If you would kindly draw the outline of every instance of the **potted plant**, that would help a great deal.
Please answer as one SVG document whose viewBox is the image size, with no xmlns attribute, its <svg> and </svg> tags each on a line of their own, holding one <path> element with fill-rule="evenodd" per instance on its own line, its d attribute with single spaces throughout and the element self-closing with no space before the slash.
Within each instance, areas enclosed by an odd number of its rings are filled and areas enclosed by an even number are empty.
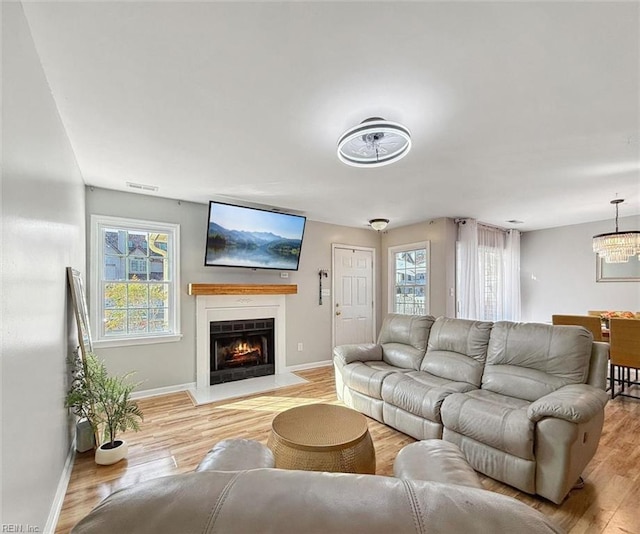
<svg viewBox="0 0 640 534">
<path fill-rule="evenodd" d="M 80 355 L 79 350 L 76 350 L 70 358 L 69 363 L 71 370 L 71 383 L 65 399 L 65 407 L 71 409 L 72 413 L 77 416 L 76 427 L 76 450 L 79 452 L 86 452 L 95 448 L 96 442 L 95 429 L 92 423 L 93 419 L 93 403 L 90 390 L 87 386 L 87 369 L 86 364 Z"/>
<path fill-rule="evenodd" d="M 75 410 L 82 410 L 90 423 L 96 438 L 96 443 L 102 443 L 96 450 L 95 461 L 101 465 L 109 465 L 117 462 L 126 457 L 128 452 L 128 446 L 125 441 L 117 438 L 117 433 L 129 430 L 139 431 L 139 422 L 143 420 L 143 415 L 137 403 L 131 399 L 131 394 L 137 385 L 128 381 L 133 372 L 128 373 L 122 376 L 110 376 L 103 361 L 99 360 L 93 353 L 87 353 L 83 366 L 83 370 L 78 374 L 82 375 L 82 380 L 78 384 L 73 383 L 67 396 L 67 405 Z"/>
</svg>

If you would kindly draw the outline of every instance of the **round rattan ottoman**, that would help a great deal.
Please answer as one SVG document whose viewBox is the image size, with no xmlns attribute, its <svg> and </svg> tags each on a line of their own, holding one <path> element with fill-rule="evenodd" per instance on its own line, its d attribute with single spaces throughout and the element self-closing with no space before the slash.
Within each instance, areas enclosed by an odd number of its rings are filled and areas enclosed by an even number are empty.
<svg viewBox="0 0 640 534">
<path fill-rule="evenodd" d="M 289 409 L 277 415 L 273 420 L 268 445 L 274 453 L 276 468 L 368 474 L 375 474 L 375 452 L 365 417 L 359 413 L 346 407 L 326 404 L 310 404 Z"/>
</svg>

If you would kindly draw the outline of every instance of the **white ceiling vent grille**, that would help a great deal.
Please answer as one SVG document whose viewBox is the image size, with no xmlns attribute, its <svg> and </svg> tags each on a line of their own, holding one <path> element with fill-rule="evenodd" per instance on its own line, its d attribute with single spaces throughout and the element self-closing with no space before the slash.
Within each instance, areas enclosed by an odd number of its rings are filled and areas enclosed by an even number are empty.
<svg viewBox="0 0 640 534">
<path fill-rule="evenodd" d="M 131 182 L 126 182 L 126 186 L 129 188 L 134 189 L 140 191 L 153 192 L 157 192 L 159 188 L 156 186 L 144 184 L 135 183 Z"/>
</svg>

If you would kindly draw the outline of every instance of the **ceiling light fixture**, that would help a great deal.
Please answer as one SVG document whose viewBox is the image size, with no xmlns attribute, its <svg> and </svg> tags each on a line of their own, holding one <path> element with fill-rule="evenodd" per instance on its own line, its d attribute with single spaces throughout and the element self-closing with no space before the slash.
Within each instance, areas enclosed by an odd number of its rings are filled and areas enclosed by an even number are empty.
<svg viewBox="0 0 640 534">
<path fill-rule="evenodd" d="M 600 234 L 593 236 L 593 251 L 595 252 L 608 263 L 624 263 L 628 262 L 629 258 L 637 254 L 640 262 L 640 231 L 619 232 L 618 225 L 618 209 L 619 205 L 625 199 L 616 199 L 609 202 L 615 205 L 616 210 L 615 223 L 615 232 Z"/>
<path fill-rule="evenodd" d="M 370 219 L 369 222 L 370 226 L 375 230 L 379 232 L 385 229 L 389 223 L 389 219 L 380 218 Z"/>
<path fill-rule="evenodd" d="M 364 120 L 358 125 L 349 129 L 338 139 L 337 157 L 343 162 L 349 165 L 359 167 L 377 167 L 389 164 L 402 158 L 408 153 L 412 145 L 410 131 L 402 125 L 377 117 L 373 117 Z"/>
</svg>

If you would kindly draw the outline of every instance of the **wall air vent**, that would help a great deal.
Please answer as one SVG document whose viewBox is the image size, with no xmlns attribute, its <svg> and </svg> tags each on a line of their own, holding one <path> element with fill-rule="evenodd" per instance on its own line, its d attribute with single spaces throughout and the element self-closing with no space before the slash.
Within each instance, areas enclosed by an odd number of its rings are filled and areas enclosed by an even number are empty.
<svg viewBox="0 0 640 534">
<path fill-rule="evenodd" d="M 129 188 L 134 189 L 140 191 L 157 192 L 159 188 L 156 186 L 144 184 L 135 183 L 131 182 L 126 182 L 126 186 Z"/>
</svg>

